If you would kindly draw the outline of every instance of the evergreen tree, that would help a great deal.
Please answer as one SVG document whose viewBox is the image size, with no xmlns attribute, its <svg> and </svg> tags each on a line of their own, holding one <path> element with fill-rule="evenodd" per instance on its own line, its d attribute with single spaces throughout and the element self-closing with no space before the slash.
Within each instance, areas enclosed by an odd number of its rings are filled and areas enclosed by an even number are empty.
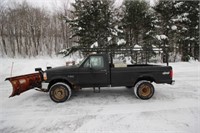
<svg viewBox="0 0 200 133">
<path fill-rule="evenodd" d="M 179 26 L 179 31 L 180 39 L 178 40 L 179 46 L 180 51 L 182 55 L 182 60 L 187 61 L 189 58 L 191 56 L 198 60 L 199 56 L 199 1 L 176 1 L 175 8 L 176 6 L 177 11 L 177 15 L 174 21 L 176 21 Z"/>
<path fill-rule="evenodd" d="M 153 37 L 155 33 L 155 22 L 156 17 L 154 17 L 153 13 L 155 13 L 151 9 L 149 5 L 146 1 L 140 0 L 125 0 L 122 7 L 123 13 L 122 23 L 125 37 L 126 42 L 126 46 L 132 49 L 133 49 L 136 44 L 141 46 L 143 49 L 144 50 L 148 51 L 148 57 L 149 59 L 153 52 L 149 52 L 152 50 L 152 44 L 153 44 L 155 40 Z M 132 58 L 133 58 L 139 54 L 141 54 L 140 53 L 132 53 Z M 142 60 L 143 58 L 142 56 L 146 56 L 147 55 L 141 55 L 141 58 Z"/>
<path fill-rule="evenodd" d="M 74 21 L 70 23 L 71 26 L 74 33 L 73 37 L 78 37 L 78 44 L 80 44 L 82 48 L 83 47 L 91 47 L 91 45 L 95 43 L 100 47 L 107 47 L 108 41 L 107 36 L 108 38 L 111 34 L 113 27 L 112 23 L 113 19 L 112 13 L 113 3 L 111 0 L 75 0 L 75 3 L 72 5 L 74 9 L 75 10 L 71 12 L 74 17 Z"/>
<path fill-rule="evenodd" d="M 199 47 L 198 43 L 199 35 L 198 33 L 199 29 L 199 10 L 198 5 L 199 7 L 199 2 L 197 1 L 160 1 L 157 4 L 154 8 L 158 15 L 158 21 L 160 22 L 157 30 L 159 34 L 166 35 L 167 39 L 161 42 L 161 46 L 165 48 L 165 47 L 169 47 L 169 52 L 175 53 L 175 58 L 177 53 L 181 54 L 182 56 L 182 60 L 186 61 L 188 60 L 190 56 L 192 56 L 196 58 L 199 56 Z"/>
<path fill-rule="evenodd" d="M 174 1 L 159 1 L 155 7 L 154 8 L 155 12 L 156 11 L 158 17 L 158 21 L 159 23 L 157 27 L 157 34 L 158 32 L 157 38 L 160 42 L 160 46 L 158 47 L 162 47 L 164 52 L 170 52 L 170 51 L 172 48 L 173 42 L 170 41 L 174 40 L 171 38 L 174 36 L 171 36 L 172 34 L 173 33 L 171 28 L 174 24 L 174 22 L 170 20 L 176 15 L 176 9 L 174 7 Z M 168 48 L 170 49 L 165 49 Z"/>
<path fill-rule="evenodd" d="M 135 0 L 125 0 L 123 4 L 123 9 L 124 15 L 122 20 L 123 24 L 123 27 L 125 31 L 126 41 L 128 46 L 134 46 L 135 44 L 139 44 L 142 39 L 142 33 L 144 33 L 145 32 L 144 27 L 146 27 L 146 25 L 145 25 L 148 20 L 147 13 L 149 8 L 147 3 L 145 1 Z"/>
<path fill-rule="evenodd" d="M 143 41 L 143 45 L 144 49 L 150 50 L 151 48 L 152 50 L 152 45 L 156 43 L 155 37 L 156 31 L 156 27 L 155 29 L 157 22 L 157 18 L 154 14 L 153 10 L 149 9 L 147 13 L 146 11 L 145 17 L 143 31 L 143 36 L 142 34 L 143 38 L 142 37 Z"/>
</svg>

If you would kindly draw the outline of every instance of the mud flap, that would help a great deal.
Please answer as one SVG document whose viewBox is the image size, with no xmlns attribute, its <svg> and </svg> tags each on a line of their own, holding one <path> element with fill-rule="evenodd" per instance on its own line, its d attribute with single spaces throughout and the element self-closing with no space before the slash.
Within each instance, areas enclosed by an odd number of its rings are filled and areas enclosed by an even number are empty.
<svg viewBox="0 0 200 133">
<path fill-rule="evenodd" d="M 34 74 L 30 74 L 13 77 L 7 78 L 4 80 L 9 80 L 12 85 L 13 89 L 12 94 L 8 97 L 12 97 L 18 95 L 19 95 L 24 92 L 36 87 L 39 88 L 40 88 L 43 86 L 41 85 L 42 81 L 42 75 L 39 73 L 32 73 Z"/>
</svg>

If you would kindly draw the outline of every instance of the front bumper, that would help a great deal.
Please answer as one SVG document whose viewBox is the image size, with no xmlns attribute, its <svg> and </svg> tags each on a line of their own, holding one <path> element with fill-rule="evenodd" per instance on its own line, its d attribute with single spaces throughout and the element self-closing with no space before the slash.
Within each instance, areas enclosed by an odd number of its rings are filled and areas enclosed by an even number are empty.
<svg viewBox="0 0 200 133">
<path fill-rule="evenodd" d="M 48 87 L 49 83 L 43 82 L 42 83 L 42 88 L 44 89 L 48 89 Z"/>
</svg>

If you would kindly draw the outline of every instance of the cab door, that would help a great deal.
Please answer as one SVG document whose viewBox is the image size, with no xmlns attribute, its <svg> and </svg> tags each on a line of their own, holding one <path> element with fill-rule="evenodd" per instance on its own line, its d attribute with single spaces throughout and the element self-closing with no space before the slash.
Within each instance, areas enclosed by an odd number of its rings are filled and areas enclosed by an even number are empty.
<svg viewBox="0 0 200 133">
<path fill-rule="evenodd" d="M 86 60 L 80 67 L 79 72 L 78 81 L 80 85 L 80 86 L 85 87 L 99 86 L 99 87 L 103 86 L 107 86 L 108 84 L 108 70 L 106 69 L 105 62 L 103 56 L 97 55 L 91 55 L 93 56 L 89 56 Z"/>
</svg>

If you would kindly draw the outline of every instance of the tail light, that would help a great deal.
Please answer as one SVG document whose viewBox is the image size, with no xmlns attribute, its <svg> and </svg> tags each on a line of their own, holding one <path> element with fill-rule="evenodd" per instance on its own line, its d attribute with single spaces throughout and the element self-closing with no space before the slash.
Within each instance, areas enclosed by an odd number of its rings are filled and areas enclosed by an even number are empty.
<svg viewBox="0 0 200 133">
<path fill-rule="evenodd" d="M 170 77 L 172 80 L 173 76 L 173 70 L 170 70 Z"/>
</svg>

